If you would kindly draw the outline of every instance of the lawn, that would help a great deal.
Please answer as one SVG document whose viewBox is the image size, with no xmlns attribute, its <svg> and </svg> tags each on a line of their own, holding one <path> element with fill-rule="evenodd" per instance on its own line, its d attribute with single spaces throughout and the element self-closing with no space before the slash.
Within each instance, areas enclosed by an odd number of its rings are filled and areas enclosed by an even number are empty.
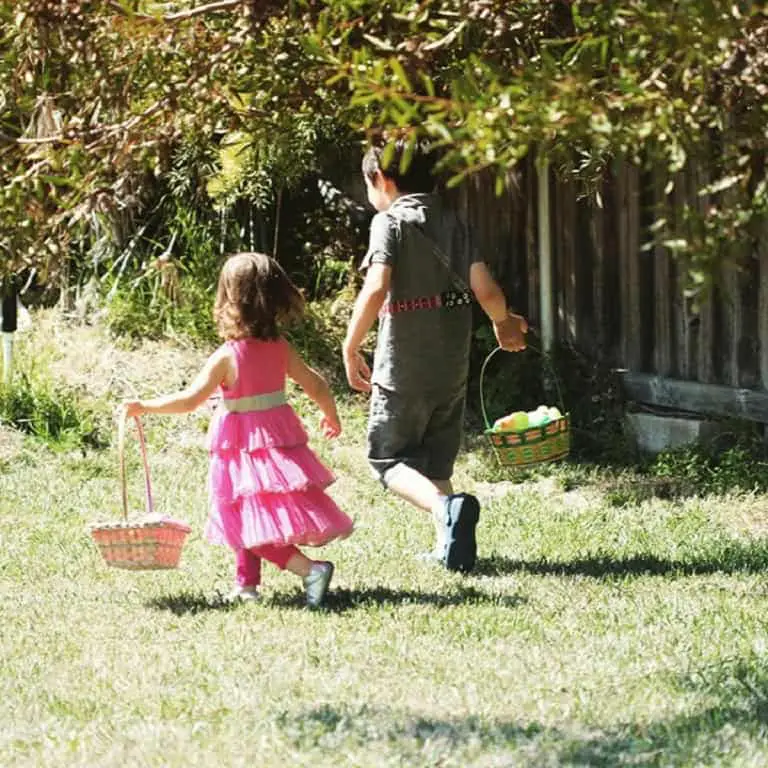
<svg viewBox="0 0 768 768">
<path fill-rule="evenodd" d="M 483 505 L 479 534 L 480 564 L 472 576 L 453 575 L 415 560 L 431 543 L 430 521 L 384 493 L 368 474 L 363 458 L 365 402 L 346 396 L 342 403 L 345 432 L 335 443 L 323 443 L 307 400 L 295 397 L 318 451 L 339 475 L 330 492 L 358 523 L 352 538 L 321 550 L 338 567 L 326 610 L 307 612 L 296 578 L 265 565 L 262 602 L 232 606 L 223 599 L 232 584 L 232 557 L 203 540 L 206 414 L 146 420 L 157 506 L 193 524 L 178 571 L 136 573 L 107 569 L 87 533 L 88 524 L 120 515 L 116 449 L 60 449 L 0 427 L 0 653 L 0 765 L 5 766 L 584 766 L 765 766 L 768 762 L 768 655 L 765 618 L 768 515 L 764 498 L 750 495 L 655 499 L 617 506 L 605 490 L 609 471 L 564 463 L 516 481 L 497 468 L 481 440 L 471 434 L 457 473 L 457 485 L 477 493 Z M 19 351 L 71 386 L 109 403 L 135 388 L 147 394 L 185 381 L 205 354 L 179 345 L 114 346 L 98 328 L 62 329 L 44 317 Z M 132 509 L 139 513 L 141 472 L 134 440 L 128 443 Z"/>
</svg>

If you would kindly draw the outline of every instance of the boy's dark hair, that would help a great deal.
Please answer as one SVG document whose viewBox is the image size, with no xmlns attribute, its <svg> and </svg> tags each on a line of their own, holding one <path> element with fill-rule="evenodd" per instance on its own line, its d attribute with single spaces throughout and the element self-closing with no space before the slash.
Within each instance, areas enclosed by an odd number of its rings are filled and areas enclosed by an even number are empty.
<svg viewBox="0 0 768 768">
<path fill-rule="evenodd" d="M 364 156 L 362 164 L 363 174 L 372 182 L 376 173 L 379 169 L 382 174 L 393 181 L 401 193 L 431 193 L 437 184 L 434 174 L 436 159 L 435 153 L 427 144 L 418 142 L 414 147 L 406 170 L 401 173 L 400 169 L 401 161 L 408 145 L 408 139 L 397 139 L 394 144 L 394 151 L 385 152 L 385 145 L 370 147 Z M 382 164 L 384 155 L 388 155 L 388 163 L 385 168 Z"/>
<path fill-rule="evenodd" d="M 226 340 L 251 337 L 266 340 L 273 340 L 279 337 L 282 323 L 300 315 L 304 308 L 304 299 L 297 287 L 293 284 L 277 261 L 263 253 L 247 252 L 231 256 L 223 266 L 219 279 L 213 314 L 219 335 Z"/>
</svg>

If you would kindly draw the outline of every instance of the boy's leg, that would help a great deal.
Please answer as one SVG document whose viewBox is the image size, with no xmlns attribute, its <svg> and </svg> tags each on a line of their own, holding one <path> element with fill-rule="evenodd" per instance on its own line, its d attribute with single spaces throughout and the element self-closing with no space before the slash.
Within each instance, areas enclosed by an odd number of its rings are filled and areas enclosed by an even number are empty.
<svg viewBox="0 0 768 768">
<path fill-rule="evenodd" d="M 398 463 L 385 472 L 382 479 L 385 486 L 401 498 L 424 511 L 431 512 L 442 497 L 446 495 L 438 482 L 431 480 L 412 467 L 404 463 Z"/>
<path fill-rule="evenodd" d="M 370 465 L 386 487 L 411 504 L 432 514 L 436 530 L 435 554 L 451 570 L 469 571 L 474 567 L 476 556 L 475 528 L 479 513 L 479 506 L 475 497 L 464 494 L 452 495 L 451 477 L 462 434 L 465 386 L 436 403 L 415 394 L 406 396 L 375 386 L 372 394 L 368 436 Z"/>
<path fill-rule="evenodd" d="M 409 503 L 429 513 L 442 495 L 441 488 L 424 473 L 425 457 L 422 444 L 431 413 L 429 403 L 416 393 L 403 394 L 374 385 L 371 397 L 368 431 L 368 459 L 374 473 L 384 486 Z"/>
<path fill-rule="evenodd" d="M 447 396 L 435 405 L 424 436 L 424 449 L 426 456 L 426 471 L 443 493 L 442 504 L 433 510 L 437 538 L 436 551 L 443 553 L 442 561 L 449 570 L 468 572 L 475 567 L 477 549 L 475 528 L 479 519 L 479 503 L 472 494 L 454 493 L 451 481 L 455 460 L 460 448 L 463 432 L 465 397 L 465 387 Z"/>
</svg>

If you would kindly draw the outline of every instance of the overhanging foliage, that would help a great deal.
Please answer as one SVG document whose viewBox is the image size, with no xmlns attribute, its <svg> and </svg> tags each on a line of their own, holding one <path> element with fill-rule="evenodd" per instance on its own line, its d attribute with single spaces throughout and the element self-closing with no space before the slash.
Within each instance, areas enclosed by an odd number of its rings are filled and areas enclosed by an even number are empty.
<svg viewBox="0 0 768 768">
<path fill-rule="evenodd" d="M 96 217 L 140 206 L 143 193 L 168 171 L 171 154 L 181 140 L 211 146 L 220 170 L 208 188 L 219 197 L 270 195 L 308 171 L 318 150 L 354 130 L 368 134 L 427 136 L 441 144 L 454 182 L 482 169 L 495 169 L 500 188 L 510 167 L 533 148 L 588 182 L 599 179 L 612 158 L 621 156 L 667 168 L 670 180 L 692 158 L 701 158 L 710 170 L 701 190 L 711 202 L 685 237 L 662 221 L 657 230 L 696 269 L 707 271 L 725 252 L 724 244 L 749 237 L 755 218 L 766 212 L 765 156 L 768 109 L 768 22 L 760 4 L 719 0 L 632 0 L 622 3 L 557 0 L 387 0 L 348 0 L 277 2 L 222 0 L 206 4 L 117 1 L 33 0 L 22 5 L 4 0 L 0 4 L 0 275 L 31 266 L 49 270 L 68 250 L 72 237 Z"/>
</svg>

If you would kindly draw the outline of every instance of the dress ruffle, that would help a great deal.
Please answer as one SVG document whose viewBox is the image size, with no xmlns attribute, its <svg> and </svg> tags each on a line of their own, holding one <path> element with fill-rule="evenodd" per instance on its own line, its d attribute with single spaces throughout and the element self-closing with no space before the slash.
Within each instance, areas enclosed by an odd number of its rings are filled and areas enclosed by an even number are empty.
<svg viewBox="0 0 768 768">
<path fill-rule="evenodd" d="M 207 446 L 209 451 L 216 453 L 226 453 L 232 451 L 242 451 L 251 452 L 270 447 L 303 445 L 307 442 L 308 436 L 298 416 L 289 405 L 285 404 L 268 410 L 242 413 L 233 413 L 220 408 L 215 412 L 208 431 Z"/>
<path fill-rule="evenodd" d="M 264 493 L 287 493 L 304 490 L 312 486 L 324 488 L 330 485 L 335 479 L 333 475 L 305 444 L 291 447 L 281 447 L 263 448 L 249 453 L 230 451 L 224 454 L 214 453 L 210 456 L 209 487 L 211 497 L 234 502 L 241 497 Z"/>
<path fill-rule="evenodd" d="M 353 522 L 321 488 L 312 486 L 306 489 L 285 494 L 267 493 L 245 496 L 233 502 L 227 502 L 213 498 L 206 528 L 206 536 L 211 542 L 239 549 L 258 547 L 265 544 L 285 544 L 319 546 L 337 538 L 343 538 L 352 532 Z"/>
</svg>

